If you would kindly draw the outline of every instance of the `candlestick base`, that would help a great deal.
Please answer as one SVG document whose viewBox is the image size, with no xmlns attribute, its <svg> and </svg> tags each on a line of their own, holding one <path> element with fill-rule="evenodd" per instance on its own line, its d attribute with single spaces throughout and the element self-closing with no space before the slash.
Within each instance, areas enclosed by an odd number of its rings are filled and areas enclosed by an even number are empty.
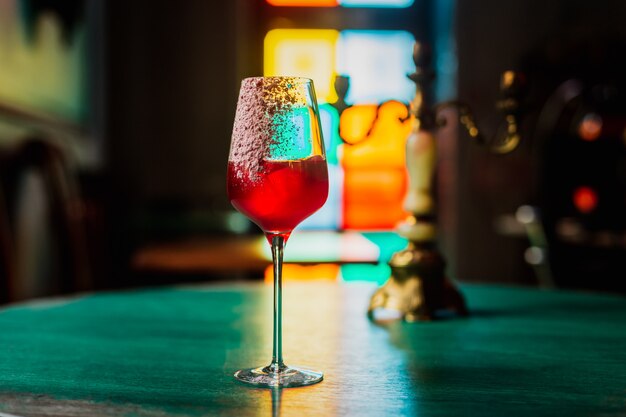
<svg viewBox="0 0 626 417">
<path fill-rule="evenodd" d="M 450 279 L 444 276 L 445 262 L 433 244 L 419 244 L 411 242 L 407 249 L 395 253 L 389 263 L 392 270 L 392 274 L 388 281 L 374 293 L 371 299 L 368 311 L 368 318 L 377 321 L 377 312 L 381 310 L 398 312 L 399 317 L 409 322 L 418 321 L 428 321 L 450 315 L 467 316 L 468 312 L 463 296 Z"/>
</svg>

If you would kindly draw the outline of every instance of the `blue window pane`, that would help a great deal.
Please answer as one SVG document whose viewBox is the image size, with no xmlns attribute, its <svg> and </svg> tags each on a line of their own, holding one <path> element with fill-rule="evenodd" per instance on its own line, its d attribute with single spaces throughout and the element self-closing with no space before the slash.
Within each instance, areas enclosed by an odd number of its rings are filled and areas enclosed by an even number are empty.
<svg viewBox="0 0 626 417">
<path fill-rule="evenodd" d="M 342 222 L 341 214 L 343 205 L 342 201 L 343 191 L 343 171 L 339 165 L 329 163 L 328 167 L 329 181 L 329 191 L 328 198 L 324 206 L 310 217 L 304 220 L 297 228 L 299 230 L 312 230 L 316 229 L 327 230 L 338 230 Z"/>
<path fill-rule="evenodd" d="M 337 49 L 337 73 L 350 76 L 350 86 L 346 100 L 349 103 L 378 103 L 392 99 L 409 102 L 415 94 L 414 84 L 407 78 L 407 74 L 414 72 L 415 68 L 412 58 L 413 45 L 415 41 L 413 35 L 405 31 L 345 30 L 340 33 Z"/>
<path fill-rule="evenodd" d="M 414 0 L 339 0 L 339 4 L 344 7 L 372 7 L 405 8 L 411 6 L 414 2 Z"/>
<path fill-rule="evenodd" d="M 329 195 L 326 203 L 320 210 L 302 222 L 298 229 L 304 230 L 319 229 L 334 230 L 339 229 L 342 222 L 341 216 L 343 203 L 343 174 L 342 170 L 338 165 L 338 147 L 343 143 L 339 137 L 339 115 L 336 109 L 328 103 L 324 103 L 319 106 L 323 137 L 325 142 L 326 155 L 329 169 Z"/>
</svg>

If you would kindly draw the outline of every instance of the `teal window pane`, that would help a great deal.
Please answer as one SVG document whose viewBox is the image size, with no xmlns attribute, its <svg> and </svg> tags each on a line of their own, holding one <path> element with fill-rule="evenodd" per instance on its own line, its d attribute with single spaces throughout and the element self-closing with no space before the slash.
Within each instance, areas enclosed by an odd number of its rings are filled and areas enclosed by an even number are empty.
<svg viewBox="0 0 626 417">
<path fill-rule="evenodd" d="M 405 8 L 411 6 L 414 2 L 414 0 L 339 0 L 338 2 L 341 6 L 346 7 L 369 7 L 392 8 Z"/>
<path fill-rule="evenodd" d="M 337 165 L 338 163 L 338 148 L 342 143 L 342 142 L 339 136 L 339 113 L 331 104 L 326 103 L 319 105 L 320 118 L 322 127 L 322 132 L 325 144 L 327 163 Z"/>
<path fill-rule="evenodd" d="M 378 246 L 380 251 L 380 256 L 379 263 L 375 265 L 348 264 L 342 265 L 340 271 L 341 279 L 346 282 L 355 281 L 363 281 L 374 282 L 378 284 L 384 283 L 390 277 L 391 269 L 387 264 L 394 253 L 407 247 L 408 241 L 404 238 L 393 232 L 363 232 L 363 236 Z"/>
<path fill-rule="evenodd" d="M 348 282 L 360 281 L 371 282 L 381 285 L 387 281 L 391 274 L 391 270 L 389 266 L 385 264 L 370 265 L 360 264 L 346 264 L 340 266 L 340 277 L 341 281 Z"/>
<path fill-rule="evenodd" d="M 415 67 L 412 57 L 413 46 L 415 39 L 411 33 L 403 31 L 347 30 L 340 33 L 337 49 L 337 73 L 350 77 L 350 86 L 346 99 L 347 103 L 378 103 L 393 99 L 409 102 L 416 91 L 414 85 L 406 75 L 415 71 Z"/>
</svg>

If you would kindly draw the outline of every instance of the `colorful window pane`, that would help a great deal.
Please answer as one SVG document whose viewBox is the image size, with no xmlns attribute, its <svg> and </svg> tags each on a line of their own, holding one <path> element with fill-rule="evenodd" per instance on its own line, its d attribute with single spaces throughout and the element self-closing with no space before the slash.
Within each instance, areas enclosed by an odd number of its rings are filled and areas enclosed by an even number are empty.
<svg viewBox="0 0 626 417">
<path fill-rule="evenodd" d="M 340 271 L 340 266 L 335 264 L 302 265 L 285 263 L 282 270 L 282 282 L 305 281 L 303 282 L 318 281 L 337 281 Z M 266 269 L 264 275 L 264 282 L 271 285 L 274 281 L 274 275 L 273 266 L 269 265 Z"/>
<path fill-rule="evenodd" d="M 406 216 L 402 206 L 407 184 L 405 164 L 405 141 L 410 129 L 410 120 L 401 121 L 408 117 L 408 109 L 404 104 L 396 101 L 389 101 L 378 108 L 374 105 L 357 105 L 345 110 L 341 116 L 341 137 L 354 139 L 354 145 L 345 145 L 342 154 L 342 166 L 344 170 L 343 218 L 343 228 L 354 229 L 390 229 Z"/>
<path fill-rule="evenodd" d="M 339 5 L 343 7 L 365 7 L 388 8 L 405 8 L 411 6 L 414 2 L 414 0 L 267 0 L 267 3 L 274 6 L 310 7 L 335 7 Z"/>
<path fill-rule="evenodd" d="M 339 35 L 339 31 L 323 29 L 319 30 L 299 29 L 276 29 L 269 32 L 265 37 L 264 54 L 264 72 L 266 76 L 279 75 L 301 76 L 313 79 L 318 100 L 322 102 L 334 102 L 337 97 L 333 85 L 335 69 L 335 45 Z"/>
<path fill-rule="evenodd" d="M 338 148 L 342 143 L 342 142 L 339 136 L 339 113 L 331 104 L 325 103 L 319 105 L 320 118 L 322 126 L 322 132 L 326 150 L 326 156 L 329 164 L 338 164 Z"/>
<path fill-rule="evenodd" d="M 414 72 L 415 68 L 411 53 L 415 39 L 408 31 L 386 31 L 348 30 L 341 32 L 337 47 L 337 73 L 350 77 L 350 86 L 346 100 L 349 103 L 378 103 L 392 99 L 410 102 L 415 89 L 414 84 L 407 78 L 407 74 Z"/>
<path fill-rule="evenodd" d="M 337 0 L 267 0 L 268 3 L 275 6 L 280 6 L 311 7 L 337 7 Z"/>
<path fill-rule="evenodd" d="M 351 264 L 342 265 L 340 271 L 340 279 L 344 281 L 368 281 L 382 284 L 389 278 L 391 271 L 387 263 L 395 252 L 406 248 L 408 241 L 395 233 L 389 232 L 365 232 L 361 235 L 379 247 L 379 262 L 377 265 Z"/>
<path fill-rule="evenodd" d="M 326 103 L 319 106 L 323 137 L 325 142 L 329 173 L 329 193 L 328 198 L 324 206 L 314 214 L 302 222 L 299 227 L 301 229 L 338 229 L 342 226 L 343 186 L 343 172 L 341 168 L 338 164 L 338 149 L 341 145 L 341 140 L 338 135 L 339 129 L 339 115 L 336 109 L 331 105 Z"/>
<path fill-rule="evenodd" d="M 414 0 L 339 0 L 339 4 L 344 7 L 369 7 L 392 8 L 405 8 L 411 6 L 414 2 Z"/>
<path fill-rule="evenodd" d="M 389 101 L 380 106 L 377 110 L 375 105 L 358 105 L 348 108 L 342 113 L 340 121 L 341 125 L 340 129 L 342 137 L 355 138 L 354 145 L 344 146 L 342 163 L 345 168 L 366 168 L 379 167 L 400 168 L 405 169 L 405 143 L 410 130 L 411 121 L 407 119 L 408 109 L 406 105 L 397 101 Z"/>
<path fill-rule="evenodd" d="M 298 229 L 304 230 L 341 229 L 343 222 L 343 214 L 342 209 L 343 205 L 344 173 L 340 166 L 332 164 L 328 164 L 329 187 L 329 191 L 327 200 L 323 207 L 299 224 Z"/>
<path fill-rule="evenodd" d="M 371 129 L 377 117 L 378 107 L 376 104 L 367 105 L 359 104 L 344 111 L 341 116 L 340 133 L 341 138 L 348 143 L 353 145 L 367 139 Z"/>
</svg>

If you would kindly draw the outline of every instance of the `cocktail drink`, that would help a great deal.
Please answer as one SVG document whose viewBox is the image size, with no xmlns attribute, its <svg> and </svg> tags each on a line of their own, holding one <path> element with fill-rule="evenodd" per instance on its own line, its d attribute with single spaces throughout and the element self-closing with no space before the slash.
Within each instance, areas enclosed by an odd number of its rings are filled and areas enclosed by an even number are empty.
<svg viewBox="0 0 626 417">
<path fill-rule="evenodd" d="M 318 108 L 311 80 L 297 77 L 255 77 L 242 80 L 233 131 L 228 166 L 228 194 L 233 206 L 261 228 L 272 248 L 274 271 L 274 308 L 273 353 L 272 362 L 267 366 L 236 371 L 235 377 L 242 382 L 265 387 L 290 387 L 314 384 L 321 381 L 324 375 L 320 372 L 289 367 L 283 363 L 282 352 L 282 260 L 284 246 L 294 228 L 303 220 L 323 206 L 328 194 L 328 176 Z"/>
<path fill-rule="evenodd" d="M 279 233 L 288 234 L 303 220 L 319 209 L 325 202 L 328 192 L 328 178 L 326 161 L 322 155 L 316 155 L 305 159 L 292 161 L 261 161 L 261 171 L 254 180 L 246 168 L 235 163 L 229 161 L 229 197 L 234 207 L 240 212 L 256 223 L 266 234 Z"/>
</svg>

